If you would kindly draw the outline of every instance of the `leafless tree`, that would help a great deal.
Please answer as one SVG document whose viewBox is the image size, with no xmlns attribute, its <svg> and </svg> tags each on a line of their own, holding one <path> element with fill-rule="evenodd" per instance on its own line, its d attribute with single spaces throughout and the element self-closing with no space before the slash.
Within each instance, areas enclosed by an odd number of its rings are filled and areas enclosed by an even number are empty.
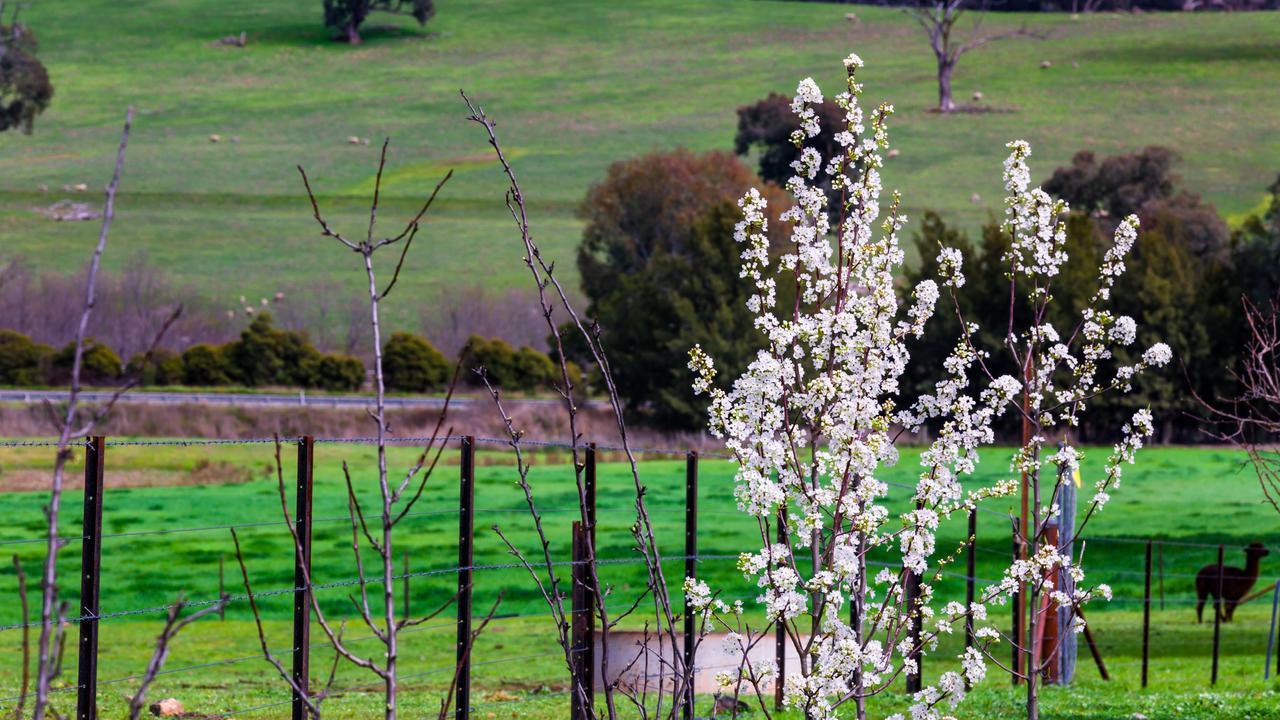
<svg viewBox="0 0 1280 720">
<path fill-rule="evenodd" d="M 1242 300 L 1242 309 L 1249 331 L 1249 338 L 1243 353 L 1241 369 L 1236 375 L 1241 391 L 1238 397 L 1226 402 L 1201 401 L 1215 419 L 1225 424 L 1228 430 L 1216 433 L 1221 440 L 1234 444 L 1246 452 L 1256 473 L 1265 498 L 1280 513 L 1280 449 L 1276 448 L 1280 440 L 1280 293 L 1263 307 L 1246 298 Z"/>
<path fill-rule="evenodd" d="M 694 667 L 687 667 L 677 649 L 682 631 L 646 502 L 647 489 L 641 477 L 609 362 L 598 327 L 581 316 L 555 271 L 555 263 L 544 258 L 532 234 L 524 193 L 499 140 L 495 122 L 463 92 L 470 120 L 483 128 L 487 140 L 508 180 L 505 201 L 520 237 L 523 258 L 537 294 L 538 309 L 548 332 L 560 374 L 558 387 L 567 421 L 578 496 L 579 514 L 586 537 L 586 572 L 592 603 L 591 611 L 600 623 L 599 668 L 604 682 L 604 717 L 618 718 L 619 694 L 644 717 L 675 718 L 694 679 Z M 615 612 L 609 605 L 612 589 L 601 584 L 584 480 L 584 442 L 579 420 L 579 397 L 574 387 L 562 327 L 555 314 L 564 313 L 566 327 L 581 338 L 602 378 L 617 434 L 631 476 L 636 517 L 631 529 L 636 551 L 646 570 L 646 584 L 638 596 Z M 538 588 L 555 624 L 566 667 L 572 673 L 575 661 L 570 632 L 570 611 L 566 606 L 566 591 L 551 555 L 549 543 L 528 474 L 530 466 L 522 450 L 523 430 L 517 427 L 503 405 L 501 396 L 480 368 L 479 373 L 488 388 L 516 454 L 518 478 L 538 540 L 535 559 L 513 543 L 498 525 L 493 526 L 512 556 L 523 565 Z M 620 670 L 610 667 L 610 635 L 620 622 L 638 613 L 643 604 L 652 617 L 646 621 L 645 649 Z M 656 673 L 643 672 L 647 680 L 637 688 L 620 684 L 621 677 L 640 662 L 657 664 Z M 672 650 L 669 657 L 650 647 L 649 638 Z M 705 616 L 695 629 L 699 641 L 708 632 Z M 588 689 L 576 684 L 570 691 L 585 702 Z M 655 677 L 656 696 L 651 698 L 649 676 Z"/>
<path fill-rule="evenodd" d="M 173 641 L 180 632 L 192 623 L 202 618 L 223 611 L 230 597 L 224 593 L 217 601 L 187 616 L 181 616 L 188 603 L 185 595 L 180 595 L 168 610 L 165 624 L 157 638 L 155 648 L 143 674 L 138 689 L 129 701 L 129 720 L 138 720 L 142 710 L 146 705 L 146 694 L 151 684 L 163 668 Z"/>
<path fill-rule="evenodd" d="M 97 303 L 97 284 L 102 255 L 105 250 L 114 213 L 116 195 L 122 173 L 133 113 L 131 107 L 126 116 L 117 153 L 113 176 L 107 188 L 99 234 L 86 277 L 82 304 L 76 325 L 73 359 L 68 396 L 65 406 L 59 408 L 50 403 L 45 404 L 46 413 L 57 433 L 54 468 L 51 479 L 46 515 L 46 551 L 41 576 L 40 633 L 37 641 L 35 695 L 32 710 L 33 720 L 42 720 L 50 710 L 50 694 L 53 682 L 61 672 L 66 629 L 66 603 L 60 597 L 57 572 L 57 560 L 60 550 L 68 542 L 60 536 L 59 518 L 67 464 L 74 457 L 74 451 L 94 430 L 120 397 L 136 384 L 137 377 L 126 380 L 106 402 L 96 407 L 85 407 L 80 404 L 82 358 L 86 344 L 88 328 Z M 180 307 L 173 310 L 157 332 L 147 352 L 152 353 L 167 331 L 182 313 Z"/>
<path fill-rule="evenodd" d="M 1025 25 L 1016 29 L 990 33 L 983 33 L 983 23 L 986 13 L 986 4 L 981 0 L 917 0 L 906 7 L 906 11 L 927 33 L 936 61 L 938 88 L 937 112 L 950 113 L 958 109 L 952 95 L 952 75 L 961 56 L 997 40 L 1020 36 L 1043 38 L 1043 35 L 1031 31 Z M 976 15 L 967 40 L 958 39 L 958 24 L 961 18 L 971 14 Z"/>
<path fill-rule="evenodd" d="M 356 491 L 351 470 L 344 460 L 343 469 L 347 492 L 352 551 L 357 574 L 354 593 L 349 597 L 361 620 L 381 645 L 379 652 L 360 656 L 343 639 L 342 625 L 336 629 L 312 589 L 315 585 L 310 567 L 304 562 L 300 567 L 314 617 L 338 657 L 373 674 L 384 691 L 384 717 L 393 720 L 398 716 L 399 633 L 404 629 L 419 625 L 451 604 L 451 600 L 434 613 L 423 617 L 398 617 L 395 595 L 396 561 L 394 530 L 422 497 L 444 449 L 449 432 L 444 429 L 457 372 L 429 438 L 414 463 L 394 480 L 388 467 L 387 446 L 392 434 L 385 405 L 380 307 L 398 281 L 407 254 L 419 231 L 421 222 L 452 173 L 441 180 L 417 212 L 395 235 L 377 236 L 377 224 L 382 177 L 389 140 L 382 145 L 367 226 L 361 237 L 351 238 L 330 226 L 320 210 L 319 201 L 302 166 L 298 168 L 321 234 L 359 256 L 368 289 L 365 319 L 373 360 L 374 400 L 367 412 L 375 427 L 379 503 L 375 513 L 367 513 Z M 281 511 L 299 556 L 304 546 L 294 519 L 290 516 L 277 437 L 275 460 Z M 399 254 L 391 279 L 382 287 L 375 268 L 375 254 L 382 249 L 399 247 Z M 267 658 L 286 681 L 305 698 L 309 695 L 267 651 Z M 328 686 L 322 695 L 308 698 L 306 704 L 311 716 L 319 718 L 319 701 L 329 693 Z M 379 566 L 367 573 L 364 559 L 371 548 Z M 442 699 L 441 718 L 446 714 L 452 695 Z M 243 570 L 246 589 L 253 597 L 247 571 Z M 250 603 L 256 619 L 261 622 L 255 603 Z M 501 599 L 501 595 L 489 614 L 490 619 Z M 243 567 L 244 560 L 237 546 L 237 555 Z M 381 598 L 369 597 L 380 592 Z"/>
</svg>

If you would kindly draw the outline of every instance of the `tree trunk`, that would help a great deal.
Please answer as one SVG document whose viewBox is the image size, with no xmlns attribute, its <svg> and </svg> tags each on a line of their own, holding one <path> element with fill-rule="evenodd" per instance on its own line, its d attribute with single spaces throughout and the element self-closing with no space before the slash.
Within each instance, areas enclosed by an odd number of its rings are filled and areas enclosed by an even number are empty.
<svg viewBox="0 0 1280 720">
<path fill-rule="evenodd" d="M 955 112 L 956 108 L 952 95 L 951 80 L 956 61 L 940 57 L 938 61 L 938 80 L 939 92 L 938 111 L 945 113 Z"/>
<path fill-rule="evenodd" d="M 352 45 L 357 45 L 362 43 L 362 39 L 358 32 L 358 25 L 354 20 L 345 27 L 345 33 L 347 42 Z"/>
</svg>

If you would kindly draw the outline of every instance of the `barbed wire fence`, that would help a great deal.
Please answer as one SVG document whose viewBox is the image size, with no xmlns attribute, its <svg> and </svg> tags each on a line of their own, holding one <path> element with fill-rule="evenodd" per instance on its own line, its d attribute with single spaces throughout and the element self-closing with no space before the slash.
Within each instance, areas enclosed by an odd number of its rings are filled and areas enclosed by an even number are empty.
<svg viewBox="0 0 1280 720">
<path fill-rule="evenodd" d="M 1170 608 L 1187 610 L 1206 601 L 1196 586 L 1206 571 L 1222 567 L 1225 551 L 1247 551 L 1249 546 L 1090 535 L 1084 539 L 1088 547 L 1104 546 L 1112 556 L 1133 557 L 1135 566 L 1091 564 L 1090 578 L 1110 582 L 1125 590 L 1112 597 L 1111 605 L 1143 609 L 1141 681 L 1146 686 L 1151 655 L 1165 645 L 1190 642 L 1196 626 L 1183 622 L 1159 623 L 1151 633 L 1150 616 Z M 736 509 L 698 506 L 698 461 L 703 458 L 729 460 L 729 454 L 647 446 L 631 450 L 643 458 L 686 458 L 685 496 L 681 503 L 656 509 L 685 512 L 685 552 L 663 553 L 663 562 L 684 562 L 693 575 L 701 568 L 738 561 L 739 553 L 699 552 L 696 516 L 743 517 Z M 286 520 L 211 523 L 110 532 L 93 532 L 94 524 L 100 529 L 104 502 L 101 493 L 96 508 L 86 507 L 81 534 L 61 536 L 61 542 L 87 544 L 92 562 L 79 571 L 101 575 L 101 542 L 115 538 L 145 538 L 284 527 Z M 453 620 L 427 623 L 402 631 L 411 635 L 455 631 L 460 639 L 471 632 L 470 596 L 475 583 L 460 581 L 471 574 L 528 570 L 522 562 L 476 562 L 473 554 L 454 563 L 410 571 L 408 555 L 405 570 L 391 579 L 403 583 L 406 612 L 411 601 L 410 584 L 414 579 L 458 577 L 468 602 Z M 144 440 L 93 438 L 86 440 L 86 476 L 101 469 L 89 467 L 95 457 L 102 462 L 107 447 L 204 447 L 285 443 L 321 445 L 376 444 L 376 437 L 323 437 L 282 440 L 273 438 Z M 477 660 L 459 646 L 456 661 L 402 674 L 400 680 L 425 680 L 455 672 L 465 663 L 468 677 L 476 668 L 493 671 L 506 665 L 564 657 L 563 651 L 521 652 L 503 657 Z M 360 578 L 346 577 L 303 586 L 295 583 L 253 592 L 254 599 L 306 597 L 307 602 L 294 603 L 293 625 L 311 623 L 309 593 L 359 586 Z M 1265 634 L 1266 656 L 1263 679 L 1270 679 L 1274 653 L 1276 673 L 1280 675 L 1280 652 L 1276 652 L 1280 582 L 1256 575 L 1245 602 L 1270 599 L 1270 624 Z M 473 528 L 476 514 L 525 515 L 529 507 L 480 506 L 460 493 L 458 507 L 414 511 L 405 516 L 444 519 L 457 514 L 460 528 Z M 77 683 L 52 689 L 60 697 L 83 690 L 128 685 L 145 677 L 136 673 L 98 680 L 98 647 L 87 656 L 81 653 Z M 976 527 L 978 512 L 998 523 L 995 535 L 1006 544 L 1003 550 L 978 542 L 976 533 L 970 536 L 969 554 L 1009 562 L 1012 515 L 980 507 L 971 512 L 970 528 Z M 178 602 L 80 614 L 65 619 L 83 632 L 105 621 L 156 615 L 175 609 Z M 264 660 L 267 654 L 259 652 L 165 668 L 156 674 L 167 678 Z M 457 697 L 454 717 L 467 718 L 475 711 L 523 702 L 525 698 L 473 701 L 469 682 Z M 1128 642 L 1104 636 L 1089 642 L 1102 678 L 1109 677 L 1102 657 L 1128 648 Z M 941 579 L 954 591 L 961 584 L 971 596 L 974 585 L 998 582 L 978 575 L 972 562 L 966 572 L 945 572 Z M 250 595 L 225 593 L 219 577 L 219 597 L 183 600 L 181 607 L 198 608 L 222 602 L 230 606 L 247 602 Z M 298 704 L 293 697 L 213 714 L 210 718 L 238 717 Z M 1208 599 L 1214 628 L 1210 685 L 1217 682 L 1223 616 Z M 511 447 L 511 439 L 448 435 L 444 441 L 473 449 L 478 445 Z M 316 525 L 351 523 L 348 515 L 312 516 L 308 505 L 305 517 L 308 534 Z M 306 641 L 303 647 L 285 645 L 271 651 L 305 657 L 332 644 Z M 596 566 L 621 567 L 645 563 L 640 556 L 597 557 Z M 545 611 L 517 611 L 494 614 L 492 622 L 549 617 Z M 585 443 L 585 461 L 594 467 L 600 452 L 625 452 L 625 448 Z M 0 448 L 55 447 L 57 442 L 41 440 L 4 440 Z M 47 542 L 47 538 L 0 538 L 0 546 L 16 548 Z M 521 439 L 521 446 L 551 449 L 570 449 L 574 446 L 562 442 Z M 1 634 L 40 626 L 22 617 L 16 622 L 0 624 Z M 569 654 L 591 655 L 594 636 L 578 639 Z M 579 507 L 552 505 L 538 508 L 539 513 L 579 514 Z M 1215 550 L 1220 558 L 1195 573 L 1183 571 Z M 393 437 L 386 440 L 390 445 L 421 445 L 431 438 Z M 462 462 L 462 482 L 475 485 L 476 463 Z M 330 697 L 362 692 L 369 684 L 356 684 L 331 690 Z M 0 711 L 12 708 L 25 698 L 25 693 L 0 697 Z M 586 563 L 585 556 L 553 561 L 554 567 L 574 567 Z M 691 656 L 685 660 L 701 674 L 730 666 L 698 665 Z M 313 467 L 298 468 L 300 481 L 314 482 Z M 571 616 L 591 615 L 590 606 L 575 603 Z M 541 697 L 568 697 L 569 691 L 550 688 Z M 96 717 L 95 711 L 78 706 L 76 717 Z M 891 488 L 914 490 L 912 485 L 889 481 Z M 753 600 L 755 593 L 748 593 L 725 600 Z M 1141 595 L 1129 591 L 1141 579 L 1144 590 Z M 376 638 L 371 636 L 343 641 L 355 643 Z M 299 562 L 291 547 L 288 556 Z M 590 512 L 595 513 L 593 491 Z"/>
</svg>

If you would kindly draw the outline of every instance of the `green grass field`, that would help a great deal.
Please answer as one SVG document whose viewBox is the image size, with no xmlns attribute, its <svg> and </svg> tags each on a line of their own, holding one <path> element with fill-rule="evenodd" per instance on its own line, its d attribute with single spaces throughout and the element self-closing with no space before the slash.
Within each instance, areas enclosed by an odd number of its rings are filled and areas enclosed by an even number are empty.
<svg viewBox="0 0 1280 720">
<path fill-rule="evenodd" d="M 1242 545 L 1256 539 L 1275 545 L 1280 524 L 1236 452 L 1212 449 L 1160 448 L 1143 451 L 1112 503 L 1090 526 L 1085 557 L 1091 580 L 1111 583 L 1117 599 L 1090 607 L 1090 616 L 1114 681 L 1103 684 L 1082 645 L 1079 683 L 1073 691 L 1049 693 L 1045 717 L 1098 719 L 1124 717 L 1139 711 L 1151 718 L 1280 718 L 1280 686 L 1261 680 L 1270 610 L 1267 599 L 1242 608 L 1235 624 L 1224 626 L 1222 677 L 1216 689 L 1208 687 L 1211 626 L 1194 623 L 1191 574 L 1215 559 L 1216 549 L 1178 543 Z M 229 589 L 239 588 L 227 525 L 279 521 L 271 445 L 109 447 L 103 547 L 103 608 L 106 613 L 164 605 L 182 590 L 196 600 L 217 596 L 219 558 L 225 559 Z M 522 570 L 478 571 L 475 604 L 487 608 L 500 589 L 506 593 L 497 621 L 476 654 L 478 699 L 494 717 L 563 718 L 565 679 L 552 632 L 530 581 Z M 353 576 L 340 466 L 347 459 L 363 495 L 370 496 L 372 447 L 323 444 L 317 452 L 314 558 L 317 582 L 341 581 Z M 252 659 L 163 677 L 154 696 L 175 695 L 202 712 L 221 712 L 275 702 L 285 697 L 264 663 Z M 497 525 L 527 549 L 533 539 L 511 468 L 500 451 L 481 452 L 477 484 L 477 564 L 511 562 L 490 526 Z M 441 465 L 416 516 L 406 521 L 398 546 L 409 552 L 411 572 L 447 569 L 456 565 L 457 466 Z M 724 461 L 703 460 L 700 470 L 700 554 L 732 556 L 759 543 L 731 502 L 732 467 Z M 245 603 L 237 603 L 219 620 L 202 621 L 176 647 L 170 669 L 254 656 L 255 641 Z M 446 619 L 407 638 L 404 654 L 409 706 L 426 713 L 448 681 L 453 626 Z M 103 680 L 127 678 L 142 671 L 158 612 L 102 620 Z M 606 463 L 600 468 L 600 557 L 633 558 L 627 529 L 633 520 L 629 476 L 622 464 Z M 565 559 L 574 497 L 563 452 L 539 455 L 532 477 L 557 558 Z M 660 537 L 671 555 L 681 554 L 683 462 L 646 458 L 641 467 Z M 286 588 L 291 584 L 291 552 L 286 531 L 277 523 L 239 529 L 257 592 Z M 42 553 L 36 544 L 13 543 L 39 533 L 43 494 L 26 492 L 0 493 L 0 543 L 33 570 Z M 1154 608 L 1152 687 L 1137 691 L 1144 539 L 1168 539 L 1158 552 L 1164 569 L 1156 591 L 1165 604 Z M 978 577 L 995 578 L 1010 549 L 1009 530 L 998 516 L 984 512 L 979 519 Z M 1021 696 L 993 671 L 990 682 L 960 716 L 1003 719 L 1015 713 Z M 48 467 L 48 448 L 0 448 L 0 487 Z M 411 579 L 412 605 L 420 613 L 450 597 L 455 576 L 445 572 Z M 729 560 L 709 559 L 699 569 L 728 598 L 753 595 Z M 0 631 L 0 698 L 10 695 L 16 680 L 16 632 Z M 289 598 L 264 598 L 272 644 L 287 649 Z M 242 470 L 231 484 L 172 486 L 209 463 Z M 637 565 L 603 567 L 621 602 L 642 585 Z M 333 701 L 336 717 L 373 717 L 374 697 L 353 692 Z M 975 482 L 989 483 L 1007 472 L 1008 450 L 987 452 Z M 349 616 L 348 586 L 321 591 L 325 606 L 336 618 Z M 885 479 L 910 482 L 918 452 L 909 449 Z M 63 516 L 67 535 L 77 535 L 80 495 L 70 491 Z M 114 709 L 137 680 L 104 685 L 102 700 Z M 927 676 L 949 668 L 957 637 L 927 662 Z M 938 547 L 954 547 L 964 534 L 963 520 L 944 524 Z M 80 559 L 74 541 L 64 553 L 63 578 L 75 578 Z M 939 598 L 961 597 L 963 583 L 954 576 L 937 584 Z M 0 597 L 13 598 L 14 574 L 7 562 L 0 572 Z M 1083 476 L 1095 476 L 1106 452 L 1095 448 L 1087 453 Z M 1265 558 L 1261 583 L 1280 576 L 1280 557 Z M 368 680 L 353 670 L 341 672 L 339 687 L 357 687 Z M 0 625 L 18 621 L 16 605 L 0 602 Z M 274 706 L 254 715 L 282 717 L 288 708 Z M 392 456 L 400 465 L 410 460 L 411 450 L 400 448 Z M 876 707 L 879 714 L 904 705 L 899 698 Z M 290 448 L 285 448 L 285 474 L 292 473 Z M 678 578 L 682 563 L 672 562 L 666 570 Z M 154 535 L 151 530 L 207 529 Z M 1228 562 L 1239 564 L 1239 551 L 1228 550 Z M 894 489 L 895 503 L 906 498 L 906 490 Z M 75 584 L 67 581 L 66 596 L 75 598 Z"/>
<path fill-rule="evenodd" d="M 888 163 L 885 184 L 902 189 L 909 212 L 937 207 L 949 219 L 974 228 L 998 207 L 1004 142 L 1023 136 L 1034 144 L 1039 177 L 1084 147 L 1110 154 L 1162 142 L 1182 153 L 1185 182 L 1234 219 L 1257 207 L 1280 165 L 1280 94 L 1264 90 L 1280 84 L 1280 16 L 1275 13 L 991 16 L 991 29 L 1026 23 L 1051 34 L 1050 40 L 1001 42 L 963 58 L 955 85 L 960 100 L 979 90 L 989 105 L 1009 112 L 943 117 L 926 112 L 936 93 L 925 35 L 895 10 L 858 6 L 859 23 L 844 19 L 851 8 L 826 3 L 653 0 L 627 3 L 443 0 L 427 29 L 376 15 L 359 49 L 331 43 L 321 24 L 320 1 L 160 0 L 126 4 L 87 0 L 79 3 L 35 2 L 24 10 L 56 86 L 55 100 L 32 136 L 0 135 L 0 260 L 21 253 L 42 268 L 68 272 L 86 260 L 96 223 L 53 223 L 31 211 L 61 198 L 64 184 L 105 185 L 125 105 L 136 105 L 138 116 L 107 266 L 119 270 L 142 254 L 218 304 L 292 289 L 357 293 L 360 280 L 351 256 L 317 237 L 293 166 L 306 164 L 339 227 L 360 228 L 380 138 L 392 136 L 385 220 L 400 219 L 449 167 L 457 172 L 407 269 L 393 323 L 415 325 L 418 314 L 440 288 L 476 285 L 499 289 L 525 282 L 518 247 L 501 204 L 502 182 L 477 129 L 465 122 L 457 90 L 464 87 L 495 116 L 532 204 L 534 228 L 546 252 L 568 270 L 580 229 L 573 208 L 610 162 L 659 148 L 731 148 L 736 108 L 812 75 L 834 93 L 845 54 L 856 50 L 867 62 L 868 99 L 894 102 L 893 136 L 902 154 Z M 246 49 L 215 47 L 215 39 L 246 31 Z M 349 135 L 372 139 L 370 146 L 346 144 Z"/>
</svg>

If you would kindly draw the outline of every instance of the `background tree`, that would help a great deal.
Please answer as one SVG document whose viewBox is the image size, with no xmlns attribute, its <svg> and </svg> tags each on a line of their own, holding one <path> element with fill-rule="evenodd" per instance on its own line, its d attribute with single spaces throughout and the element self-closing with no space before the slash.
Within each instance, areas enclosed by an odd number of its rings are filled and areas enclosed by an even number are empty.
<svg viewBox="0 0 1280 720">
<path fill-rule="evenodd" d="M 727 366 L 740 371 L 750 348 L 758 347 L 738 277 L 740 263 L 733 238 L 733 223 L 737 218 L 736 200 L 754 185 L 762 185 L 771 202 L 771 236 L 779 243 L 786 233 L 775 215 L 790 205 L 776 185 L 764 184 L 741 160 L 726 152 L 694 153 L 680 149 L 613 163 L 603 181 L 591 188 L 579 211 L 586 224 L 578 253 L 578 268 L 588 300 L 587 314 L 599 325 L 602 342 L 608 349 L 618 394 L 630 414 L 677 428 L 697 428 L 705 405 L 689 388 L 686 349 L 695 342 L 721 349 Z M 572 356 L 583 363 L 591 362 L 585 344 L 574 333 L 562 332 Z"/>
<path fill-rule="evenodd" d="M 982 34 L 982 25 L 986 8 L 986 0 L 917 0 L 906 5 L 908 14 L 916 20 L 927 33 L 931 48 L 935 56 L 939 98 L 937 108 L 939 112 L 949 113 L 957 110 L 952 93 L 952 78 L 956 65 L 962 55 L 997 40 L 1018 36 L 1044 37 L 1028 30 L 1025 26 L 1018 29 L 989 34 Z M 958 22 L 968 11 L 973 11 L 976 16 L 969 38 L 961 42 L 956 36 Z"/>
<path fill-rule="evenodd" d="M 339 37 L 354 45 L 363 42 L 359 32 L 359 27 L 373 11 L 412 16 L 422 27 L 435 13 L 434 0 L 324 0 L 325 25 L 340 32 Z"/>
<path fill-rule="evenodd" d="M 799 119 L 791 107 L 791 98 L 778 93 L 770 93 L 767 97 L 751 105 L 740 107 L 737 111 L 738 124 L 734 140 L 734 153 L 743 157 L 754 150 L 759 151 L 758 172 L 760 179 L 782 187 L 794 172 L 791 164 L 800 156 L 800 147 L 813 147 L 825 157 L 830 157 L 839 152 L 839 146 L 834 137 L 844 125 L 844 113 L 835 102 L 829 100 L 814 107 L 822 133 L 815 138 L 806 138 L 799 148 L 793 140 L 794 134 L 801 129 Z M 828 196 L 830 212 L 837 215 L 841 205 L 838 194 L 832 190 L 830 179 L 821 174 L 818 184 Z"/>
<path fill-rule="evenodd" d="M 4 23 L 3 13 L 4 5 L 0 1 L 0 130 L 19 129 L 26 133 L 31 133 L 34 118 L 47 108 L 53 96 L 53 89 L 46 70 L 36 55 L 38 45 L 35 35 L 25 25 L 18 22 L 18 6 L 15 7 L 8 24 Z"/>
</svg>

